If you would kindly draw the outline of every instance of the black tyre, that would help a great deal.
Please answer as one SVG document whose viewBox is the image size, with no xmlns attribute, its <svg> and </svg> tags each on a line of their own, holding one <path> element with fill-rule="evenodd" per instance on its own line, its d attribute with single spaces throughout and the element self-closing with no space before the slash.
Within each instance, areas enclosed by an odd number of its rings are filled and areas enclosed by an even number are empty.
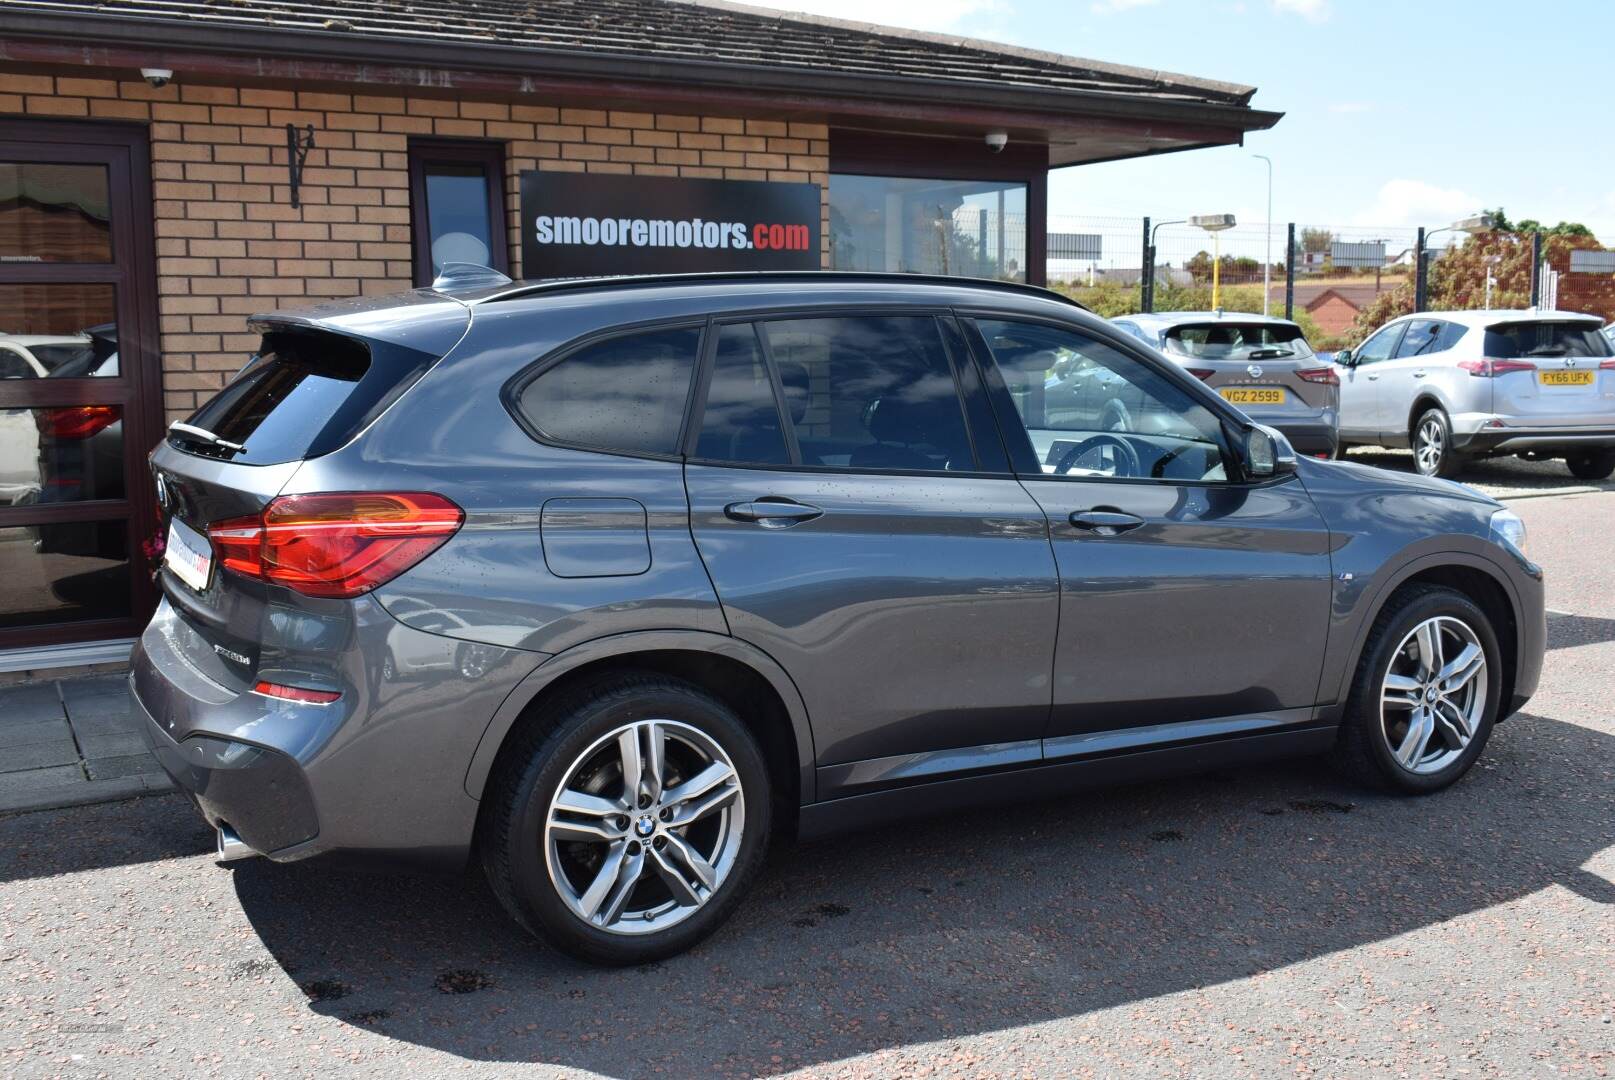
<svg viewBox="0 0 1615 1080">
<path fill-rule="evenodd" d="M 732 913 L 762 862 L 770 830 L 771 799 L 767 768 L 753 736 L 728 707 L 691 684 L 649 673 L 617 676 L 575 690 L 548 704 L 515 735 L 491 778 L 479 830 L 479 850 L 486 874 L 501 903 L 522 926 L 573 957 L 602 964 L 641 964 L 682 952 L 712 933 Z"/>
<path fill-rule="evenodd" d="M 1615 448 L 1567 455 L 1565 459 L 1567 467 L 1573 476 L 1580 479 L 1592 481 L 1608 479 L 1615 471 Z"/>
<path fill-rule="evenodd" d="M 1465 595 L 1441 586 L 1412 586 L 1395 594 L 1374 622 L 1354 676 L 1334 755 L 1343 771 L 1369 785 L 1409 793 L 1428 793 L 1447 787 L 1466 773 L 1483 749 L 1497 716 L 1502 675 L 1497 637 L 1485 613 Z"/>
<path fill-rule="evenodd" d="M 1450 478 L 1461 473 L 1464 463 L 1464 457 L 1453 448 L 1450 422 L 1445 412 L 1438 407 L 1432 407 L 1421 413 L 1414 423 L 1410 432 L 1410 445 L 1414 453 L 1416 470 L 1423 475 Z"/>
</svg>

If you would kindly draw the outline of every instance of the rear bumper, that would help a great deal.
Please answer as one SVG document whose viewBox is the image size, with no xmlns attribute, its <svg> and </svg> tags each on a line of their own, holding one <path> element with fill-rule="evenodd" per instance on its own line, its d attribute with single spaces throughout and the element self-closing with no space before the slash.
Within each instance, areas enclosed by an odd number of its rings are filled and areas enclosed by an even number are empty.
<svg viewBox="0 0 1615 1080">
<path fill-rule="evenodd" d="M 1509 453 L 1532 450 L 1553 456 L 1560 453 L 1615 448 L 1615 426 L 1563 428 L 1525 428 L 1521 427 L 1487 428 L 1467 435 L 1455 434 L 1454 443 L 1458 450 L 1469 453 Z"/>
<path fill-rule="evenodd" d="M 465 793 L 465 774 L 486 725 L 510 690 L 546 657 L 532 652 L 487 646 L 474 676 L 454 670 L 466 642 L 405 627 L 367 596 L 325 619 L 341 619 L 345 649 L 323 658 L 330 684 L 342 686 L 342 698 L 326 706 L 279 700 L 221 685 L 189 658 L 208 648 L 165 600 L 132 652 L 130 682 L 133 705 L 154 756 L 214 827 L 227 823 L 252 850 L 281 862 L 336 854 L 345 860 L 447 869 L 463 865 L 473 841 L 478 802 Z"/>
<path fill-rule="evenodd" d="M 1297 452 L 1311 456 L 1324 455 L 1332 457 L 1336 451 L 1339 439 L 1338 428 L 1333 424 L 1316 421 L 1294 421 L 1259 419 L 1263 423 L 1280 430 Z"/>
</svg>

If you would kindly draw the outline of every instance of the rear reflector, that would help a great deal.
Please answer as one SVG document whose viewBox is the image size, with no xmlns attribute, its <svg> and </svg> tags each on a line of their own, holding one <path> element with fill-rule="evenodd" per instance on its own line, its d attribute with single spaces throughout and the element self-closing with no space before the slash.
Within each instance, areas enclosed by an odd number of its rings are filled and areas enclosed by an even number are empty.
<svg viewBox="0 0 1615 1080">
<path fill-rule="evenodd" d="M 1337 371 L 1331 365 L 1322 367 L 1306 368 L 1297 370 L 1296 375 L 1303 380 L 1316 384 L 1338 386 L 1340 382 Z"/>
<path fill-rule="evenodd" d="M 341 693 L 333 691 L 323 691 L 272 683 L 260 679 L 253 688 L 253 692 L 265 696 L 281 700 L 313 704 L 328 704 L 340 699 Z"/>
<path fill-rule="evenodd" d="M 305 595 L 338 598 L 356 597 L 402 574 L 447 541 L 463 523 L 464 514 L 454 502 L 431 493 L 323 493 L 276 497 L 259 517 L 231 519 L 212 523 L 207 531 L 221 565 L 238 574 L 283 585 Z"/>
<path fill-rule="evenodd" d="M 1471 376 L 1489 378 L 1509 373 L 1535 370 L 1535 364 L 1529 361 L 1501 359 L 1467 359 L 1458 361 L 1458 367 L 1468 372 Z"/>
<path fill-rule="evenodd" d="M 1602 360 L 1599 365 L 1599 369 L 1608 371 L 1615 370 L 1615 358 L 1611 358 Z"/>
</svg>

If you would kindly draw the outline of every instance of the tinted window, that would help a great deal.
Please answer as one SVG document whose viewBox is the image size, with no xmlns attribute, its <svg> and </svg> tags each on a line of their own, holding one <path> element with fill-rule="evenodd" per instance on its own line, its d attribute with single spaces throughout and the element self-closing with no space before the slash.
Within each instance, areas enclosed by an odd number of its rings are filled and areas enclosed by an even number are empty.
<svg viewBox="0 0 1615 1080">
<path fill-rule="evenodd" d="M 1106 345 L 1074 332 L 1036 324 L 987 320 L 977 323 L 1010 396 L 1042 473 L 1100 478 L 1123 477 L 1188 480 L 1225 480 L 1220 418 L 1183 389 L 1146 365 Z"/>
<path fill-rule="evenodd" d="M 759 323 L 779 371 L 795 422 L 795 433 L 804 464 L 879 470 L 974 470 L 975 462 L 952 372 L 935 320 L 929 317 L 843 317 Z"/>
<path fill-rule="evenodd" d="M 1423 356 L 1440 351 L 1443 323 L 1437 320 L 1414 320 L 1408 323 L 1403 337 L 1395 353 L 1395 358 Z"/>
<path fill-rule="evenodd" d="M 1314 354 L 1306 342 L 1299 327 L 1279 324 L 1251 323 L 1245 324 L 1220 321 L 1215 323 L 1173 326 L 1166 334 L 1165 351 L 1182 356 L 1211 360 L 1249 360 L 1290 358 L 1309 358 Z"/>
<path fill-rule="evenodd" d="M 521 390 L 517 408 L 546 439 L 587 447 L 635 453 L 675 454 L 701 329 L 690 327 L 659 330 L 615 338 L 581 348 L 539 375 Z"/>
<path fill-rule="evenodd" d="M 773 387 L 754 327 L 749 324 L 725 326 L 720 330 L 716 346 L 713 371 L 704 406 L 696 455 L 702 459 L 760 464 L 787 464 L 789 457 Z M 806 392 L 805 371 L 800 382 L 802 394 Z"/>
<path fill-rule="evenodd" d="M 1388 359 L 1391 355 L 1405 324 L 1396 324 L 1383 328 L 1369 338 L 1354 352 L 1353 356 L 1360 366 Z"/>
<path fill-rule="evenodd" d="M 1600 357 L 1611 355 L 1609 343 L 1595 326 L 1587 323 L 1533 321 L 1490 326 L 1485 331 L 1484 353 L 1488 358 L 1505 359 L 1544 356 Z"/>
<path fill-rule="evenodd" d="M 266 333 L 258 354 L 224 389 L 185 421 L 227 442 L 244 446 L 240 451 L 180 432 L 171 432 L 168 441 L 186 452 L 252 465 L 272 464 L 323 455 L 341 446 L 402 393 L 437 358 L 396 346 L 373 345 L 317 330 Z"/>
</svg>

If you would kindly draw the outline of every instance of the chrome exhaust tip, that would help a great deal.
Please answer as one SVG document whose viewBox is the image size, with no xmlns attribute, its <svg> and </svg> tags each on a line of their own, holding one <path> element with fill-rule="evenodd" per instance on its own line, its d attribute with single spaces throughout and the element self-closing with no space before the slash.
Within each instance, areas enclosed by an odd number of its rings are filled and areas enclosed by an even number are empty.
<svg viewBox="0 0 1615 1080">
<path fill-rule="evenodd" d="M 227 863 L 257 856 L 259 853 L 246 844 L 232 828 L 222 823 L 217 829 L 216 863 L 222 865 Z"/>
</svg>

